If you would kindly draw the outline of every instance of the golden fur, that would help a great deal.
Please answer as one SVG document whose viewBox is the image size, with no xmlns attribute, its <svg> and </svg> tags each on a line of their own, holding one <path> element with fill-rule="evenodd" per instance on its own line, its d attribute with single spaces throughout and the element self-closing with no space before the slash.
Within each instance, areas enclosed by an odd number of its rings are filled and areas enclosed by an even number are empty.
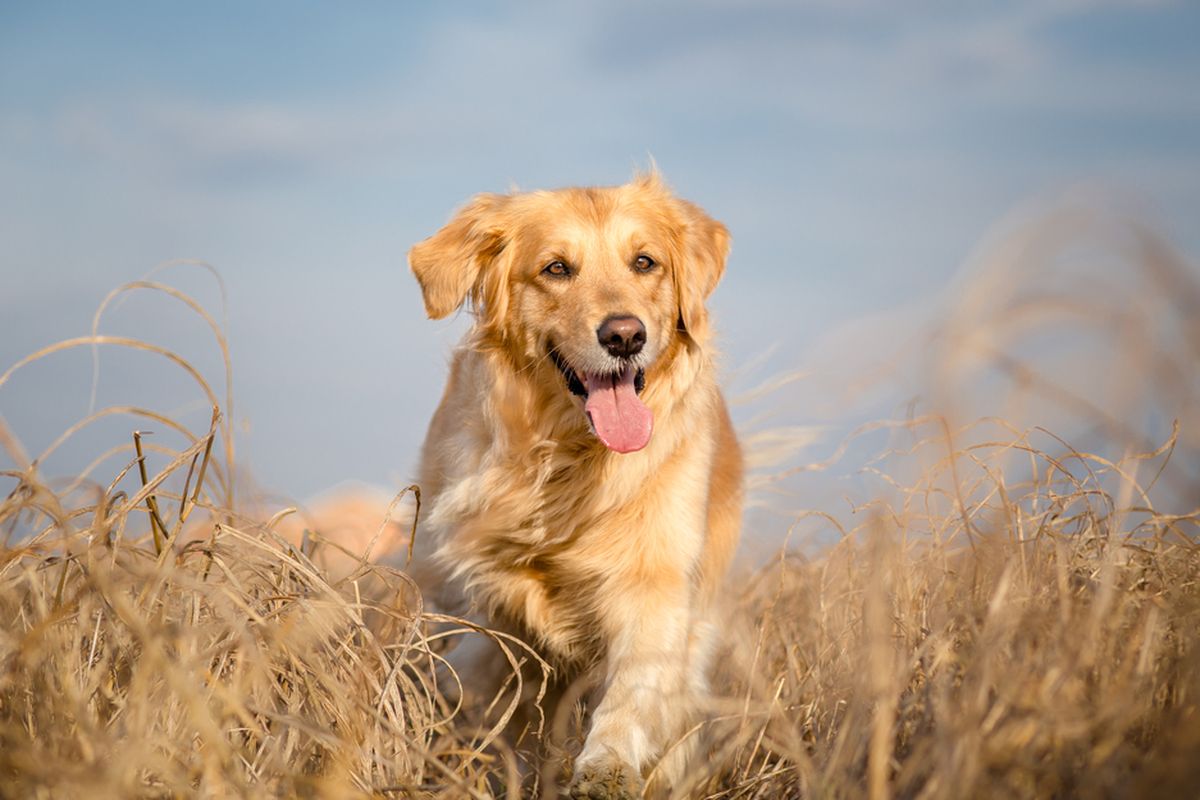
<svg viewBox="0 0 1200 800">
<path fill-rule="evenodd" d="M 525 636 L 537 645 L 561 674 L 599 668 L 601 687 L 590 709 L 590 730 L 574 770 L 573 796 L 629 796 L 687 724 L 704 692 L 713 636 L 710 615 L 739 536 L 743 461 L 715 375 L 705 301 L 723 274 L 729 239 L 726 229 L 693 204 L 674 197 L 654 174 L 622 186 L 478 196 L 437 233 L 413 247 L 409 255 L 430 318 L 442 318 L 469 302 L 476 322 L 454 355 L 447 384 L 422 450 L 420 484 L 429 509 L 419 524 L 416 575 L 440 605 Z M 647 344 L 636 360 L 646 376 L 640 399 L 653 414 L 653 432 L 643 450 L 617 454 L 600 443 L 550 348 L 575 371 L 604 369 L 610 359 L 597 341 L 597 328 L 611 315 L 632 315 L 644 322 Z M 544 272 L 555 260 L 571 266 L 569 279 Z M 681 757 L 659 771 L 676 781 L 683 766 Z M 640 254 L 653 259 L 652 270 L 633 269 Z M 466 674 L 483 681 L 485 669 L 466 664 Z"/>
</svg>

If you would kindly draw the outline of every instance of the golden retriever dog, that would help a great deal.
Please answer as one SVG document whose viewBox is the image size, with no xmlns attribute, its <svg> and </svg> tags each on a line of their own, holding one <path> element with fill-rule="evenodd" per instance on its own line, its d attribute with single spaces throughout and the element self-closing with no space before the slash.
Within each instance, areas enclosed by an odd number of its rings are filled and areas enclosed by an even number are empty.
<svg viewBox="0 0 1200 800">
<path fill-rule="evenodd" d="M 598 686 L 588 702 L 589 728 L 572 772 L 571 797 L 630 797 L 642 793 L 644 776 L 661 760 L 654 787 L 676 785 L 686 769 L 686 747 L 673 746 L 691 723 L 704 696 L 715 631 L 712 614 L 740 532 L 743 460 L 717 380 L 705 302 L 723 274 L 729 243 L 728 230 L 692 203 L 676 198 L 654 173 L 620 186 L 477 196 L 436 233 L 408 253 L 429 317 L 440 320 L 467 303 L 475 316 L 473 326 L 454 354 L 447 384 L 421 452 L 420 485 L 428 503 L 417 533 L 418 579 L 434 601 L 521 636 L 535 645 L 560 675 L 598 673 Z"/>
</svg>

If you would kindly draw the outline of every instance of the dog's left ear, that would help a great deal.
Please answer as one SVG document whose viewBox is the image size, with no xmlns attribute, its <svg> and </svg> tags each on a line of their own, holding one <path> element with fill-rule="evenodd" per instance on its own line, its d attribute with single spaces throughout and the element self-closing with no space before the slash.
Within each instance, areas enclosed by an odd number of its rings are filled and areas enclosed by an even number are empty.
<svg viewBox="0 0 1200 800">
<path fill-rule="evenodd" d="M 441 319 L 456 310 L 470 297 L 475 305 L 483 303 L 483 277 L 504 248 L 505 242 L 502 223 L 502 211 L 509 198 L 503 195 L 479 194 L 437 233 L 413 246 L 408 253 L 409 264 L 421 287 L 426 310 L 430 319 Z"/>
<path fill-rule="evenodd" d="M 696 205 L 684 200 L 677 200 L 684 216 L 684 261 L 675 272 L 675 286 L 679 304 L 679 320 L 681 328 L 695 340 L 701 340 L 707 333 L 707 313 L 705 302 L 722 277 L 730 247 L 730 236 L 725 226 L 710 217 Z"/>
</svg>

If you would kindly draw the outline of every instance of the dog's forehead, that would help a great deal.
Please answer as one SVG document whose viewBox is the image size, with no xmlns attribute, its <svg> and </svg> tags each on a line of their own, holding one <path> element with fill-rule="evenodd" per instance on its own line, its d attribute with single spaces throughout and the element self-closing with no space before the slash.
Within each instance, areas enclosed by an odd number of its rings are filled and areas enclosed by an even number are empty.
<svg viewBox="0 0 1200 800">
<path fill-rule="evenodd" d="M 541 249 L 594 249 L 636 247 L 674 238 L 677 227 L 665 198 L 642 196 L 625 186 L 594 189 L 570 189 L 529 194 L 519 216 L 525 242 Z"/>
</svg>

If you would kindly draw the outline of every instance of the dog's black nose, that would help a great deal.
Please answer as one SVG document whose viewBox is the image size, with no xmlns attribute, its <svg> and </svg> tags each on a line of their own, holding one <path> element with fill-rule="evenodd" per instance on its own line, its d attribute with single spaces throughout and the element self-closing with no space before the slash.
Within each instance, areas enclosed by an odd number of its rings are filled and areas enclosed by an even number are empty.
<svg viewBox="0 0 1200 800">
<path fill-rule="evenodd" d="M 646 329 L 641 320 L 632 316 L 613 316 L 605 320 L 597 330 L 597 337 L 600 344 L 605 347 L 612 356 L 620 358 L 629 358 L 639 353 L 642 349 L 646 341 Z"/>
</svg>

